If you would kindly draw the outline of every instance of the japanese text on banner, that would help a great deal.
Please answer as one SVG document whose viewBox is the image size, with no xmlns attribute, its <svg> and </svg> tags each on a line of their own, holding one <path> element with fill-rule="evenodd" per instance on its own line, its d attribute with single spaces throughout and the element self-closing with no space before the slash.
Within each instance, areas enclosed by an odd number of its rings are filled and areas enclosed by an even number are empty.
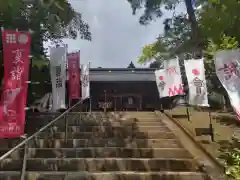
<svg viewBox="0 0 240 180">
<path fill-rule="evenodd" d="M 3 30 L 2 33 L 3 50 L 4 58 L 4 82 L 1 101 L 0 113 L 1 117 L 0 122 L 0 138 L 11 138 L 21 136 L 24 132 L 25 110 L 27 96 L 27 92 L 28 84 L 25 82 L 28 81 L 29 62 L 30 48 L 30 32 L 20 32 L 7 30 Z"/>
</svg>

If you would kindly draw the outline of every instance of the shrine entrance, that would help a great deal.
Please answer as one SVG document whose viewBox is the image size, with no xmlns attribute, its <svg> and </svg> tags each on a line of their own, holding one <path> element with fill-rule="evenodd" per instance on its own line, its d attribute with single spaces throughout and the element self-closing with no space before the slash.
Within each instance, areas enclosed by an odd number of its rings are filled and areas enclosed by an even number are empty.
<svg viewBox="0 0 240 180">
<path fill-rule="evenodd" d="M 123 111 L 141 111 L 142 109 L 142 102 L 141 98 L 142 99 L 141 95 L 133 94 L 125 94 L 121 96 L 122 100 L 122 103 Z"/>
<path fill-rule="evenodd" d="M 111 82 L 100 82 L 96 83 L 91 83 L 92 105 L 92 109 L 95 111 L 105 111 L 103 110 L 110 111 L 138 111 L 155 110 L 159 105 L 159 97 L 156 85 L 156 83 L 148 82 L 115 82 L 117 83 Z"/>
<path fill-rule="evenodd" d="M 103 94 L 100 96 L 102 97 L 106 95 L 106 99 L 105 97 L 103 98 L 99 98 L 102 100 L 104 99 L 104 101 L 100 102 L 100 108 L 104 109 L 104 107 L 105 105 L 107 109 L 114 111 L 141 111 L 142 109 L 142 97 L 141 95 L 133 94 L 116 94 L 118 93 L 113 94 L 109 94 L 105 93 L 107 94 Z"/>
</svg>

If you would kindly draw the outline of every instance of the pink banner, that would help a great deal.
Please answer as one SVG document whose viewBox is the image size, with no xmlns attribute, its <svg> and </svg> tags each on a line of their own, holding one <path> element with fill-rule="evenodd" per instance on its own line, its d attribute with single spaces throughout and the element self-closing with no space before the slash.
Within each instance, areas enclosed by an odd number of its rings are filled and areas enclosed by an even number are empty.
<svg viewBox="0 0 240 180">
<path fill-rule="evenodd" d="M 69 98 L 70 102 L 74 99 L 78 99 L 82 98 L 80 96 L 80 52 L 78 52 L 74 53 L 68 54 L 68 66 L 69 84 Z"/>
<path fill-rule="evenodd" d="M 20 136 L 24 134 L 25 115 L 25 111 L 27 96 L 28 85 L 27 82 L 28 81 L 29 63 L 30 47 L 31 41 L 29 32 L 21 32 L 8 30 L 4 30 L 2 33 L 3 50 L 4 58 L 4 83 L 2 91 L 1 103 L 0 110 L 0 138 L 12 138 Z"/>
</svg>

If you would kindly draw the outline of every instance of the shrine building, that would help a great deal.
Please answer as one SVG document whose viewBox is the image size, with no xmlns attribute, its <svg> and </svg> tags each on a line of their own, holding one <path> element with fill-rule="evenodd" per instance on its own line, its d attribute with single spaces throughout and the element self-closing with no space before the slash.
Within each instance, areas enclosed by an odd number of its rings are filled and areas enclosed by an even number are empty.
<svg viewBox="0 0 240 180">
<path fill-rule="evenodd" d="M 103 110 L 106 104 L 108 111 L 139 111 L 154 110 L 159 107 L 159 96 L 156 83 L 155 74 L 155 68 L 135 68 L 132 63 L 126 68 L 90 68 L 90 88 L 91 102 L 92 110 L 95 111 Z M 89 106 L 89 101 L 85 100 L 85 105 Z"/>
</svg>

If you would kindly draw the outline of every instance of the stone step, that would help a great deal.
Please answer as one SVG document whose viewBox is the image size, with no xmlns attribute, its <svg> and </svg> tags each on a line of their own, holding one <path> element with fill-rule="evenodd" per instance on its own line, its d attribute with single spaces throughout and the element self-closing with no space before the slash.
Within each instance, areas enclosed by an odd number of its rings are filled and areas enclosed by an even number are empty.
<svg viewBox="0 0 240 180">
<path fill-rule="evenodd" d="M 116 115 L 109 115 L 105 116 L 97 115 L 90 115 L 75 113 L 71 113 L 66 116 L 69 119 L 73 119 L 90 120 L 102 120 L 100 121 L 109 120 L 136 120 L 140 121 L 146 119 L 148 119 L 155 120 L 159 118 L 155 115 L 148 116 L 142 115 L 120 115 L 122 116 Z M 46 119 L 44 118 L 50 119 L 54 119 L 61 115 L 59 114 L 45 114 L 47 115 L 41 114 L 36 114 L 34 115 L 30 115 L 29 118 L 31 120 L 33 120 L 37 118 Z M 65 116 L 63 116 L 60 118 L 65 118 Z"/>
<path fill-rule="evenodd" d="M 71 148 L 90 147 L 117 147 L 138 148 L 175 148 L 182 147 L 182 146 L 178 140 L 174 139 L 131 139 L 111 138 L 95 138 L 91 139 L 68 139 L 67 143 L 65 143 L 64 139 L 36 139 L 29 142 L 29 147 L 38 148 Z M 14 144 L 5 144 L 5 146 L 1 146 L 0 150 L 1 149 L 5 148 L 12 148 Z"/>
<path fill-rule="evenodd" d="M 92 120 L 71 119 L 68 119 L 68 125 L 77 126 L 81 125 L 88 126 L 94 126 L 103 125 L 107 126 L 116 124 L 118 123 L 123 126 L 130 125 L 147 126 L 164 126 L 165 124 L 161 121 L 131 121 L 133 120 L 126 121 L 122 121 L 116 120 L 110 121 Z M 28 123 L 36 127 L 44 126 L 45 125 L 52 121 L 54 119 L 49 119 L 45 118 L 45 119 L 40 118 L 36 118 L 30 122 Z M 65 121 L 66 120 L 62 119 L 57 122 L 58 127 L 59 126 L 65 126 Z"/>
<path fill-rule="evenodd" d="M 196 164 L 194 160 L 180 159 L 169 159 L 165 158 L 159 159 L 152 158 L 148 159 L 143 159 L 125 158 L 127 159 L 119 158 L 50 158 L 46 159 L 42 158 L 36 158 L 32 159 L 27 159 L 26 170 L 29 171 L 69 171 L 67 172 L 76 171 L 98 172 L 113 171 L 137 171 L 141 172 L 148 171 L 164 171 L 187 172 L 200 172 L 200 167 Z M 21 171 L 22 167 L 22 159 L 12 160 L 14 159 L 5 159 L 0 162 L 0 171 Z"/>
<path fill-rule="evenodd" d="M 170 172 L 166 171 L 156 172 L 129 172 L 131 171 L 125 172 L 109 172 L 99 173 L 77 172 L 58 172 L 55 171 L 51 172 L 26 172 L 25 180 L 210 180 L 205 173 L 197 172 Z M 20 172 L 8 172 L 0 171 L 0 179 L 3 180 L 19 180 L 20 178 Z"/>
<path fill-rule="evenodd" d="M 132 131 L 132 132 L 125 133 L 127 132 L 103 132 L 105 133 L 99 132 L 93 132 L 95 133 L 89 132 L 68 132 L 68 138 L 71 139 L 78 139 L 82 138 L 89 139 L 101 137 L 102 138 L 109 138 L 113 137 L 118 138 L 125 138 L 132 137 L 140 139 L 159 139 L 157 138 L 164 139 L 176 139 L 175 135 L 171 132 L 156 131 L 142 132 L 136 132 Z M 65 137 L 65 133 L 64 132 L 48 133 L 42 132 L 44 133 L 40 133 L 39 137 L 42 138 L 52 138 L 50 137 L 59 138 L 63 138 Z"/>
<path fill-rule="evenodd" d="M 68 132 L 68 139 L 95 139 L 99 138 L 104 139 L 108 139 L 114 137 L 115 139 L 117 138 L 121 138 L 125 139 L 128 138 L 132 138 L 144 140 L 151 139 L 159 139 L 163 140 L 168 139 L 172 140 L 177 138 L 175 136 L 172 132 L 152 131 L 149 131 L 151 132 L 144 132 L 146 133 L 138 132 L 131 132 L 128 134 L 123 132 L 121 133 L 115 133 L 109 132 L 111 133 L 94 132 L 96 133 L 88 132 Z M 58 132 L 54 133 L 46 132 L 41 132 L 37 138 L 37 142 L 39 138 L 40 140 L 38 141 L 43 141 L 40 139 L 64 139 L 65 137 L 65 132 Z M 20 138 L 15 138 L 13 139 L 1 139 L 0 142 L 0 149 L 3 148 L 11 148 L 15 146 L 24 140 Z"/>
<path fill-rule="evenodd" d="M 174 158 L 189 159 L 193 157 L 189 154 L 189 152 L 184 149 L 180 148 L 154 148 L 156 149 L 148 148 L 94 148 L 61 148 L 57 149 L 49 148 L 29 148 L 27 152 L 27 157 L 30 158 L 64 158 L 62 157 L 71 158 L 112 158 L 116 157 L 127 158 Z M 16 159 L 24 156 L 24 149 L 19 149 L 10 156 L 11 158 Z M 0 150 L 0 154 L 5 154 L 8 150 L 6 149 L 4 150 Z"/>
<path fill-rule="evenodd" d="M 170 132 L 170 130 L 165 126 L 133 126 L 135 127 L 129 126 L 124 126 L 126 127 L 120 126 L 114 126 L 116 127 L 110 126 L 68 126 L 68 132 L 94 132 L 98 131 L 101 132 L 111 132 L 116 131 L 120 133 L 126 133 L 134 131 L 135 132 L 140 132 L 155 131 L 159 131 Z M 54 131 L 55 132 L 65 132 L 65 126 L 57 126 L 57 125 L 48 129 L 48 132 Z"/>
</svg>

